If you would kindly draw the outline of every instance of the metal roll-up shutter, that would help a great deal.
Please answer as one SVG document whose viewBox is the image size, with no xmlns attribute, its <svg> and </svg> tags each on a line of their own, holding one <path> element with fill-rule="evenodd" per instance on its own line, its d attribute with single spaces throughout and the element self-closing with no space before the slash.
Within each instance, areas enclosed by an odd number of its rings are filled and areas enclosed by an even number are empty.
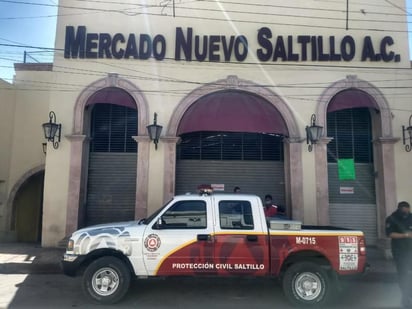
<svg viewBox="0 0 412 309">
<path fill-rule="evenodd" d="M 195 193 L 199 184 L 224 184 L 225 193 L 232 193 L 235 186 L 241 187 L 241 193 L 246 193 L 255 194 L 263 198 L 267 194 L 271 194 L 275 203 L 281 205 L 285 205 L 284 173 L 284 166 L 283 162 L 269 161 L 224 161 L 202 160 L 177 160 L 176 177 L 176 194 Z"/>
<path fill-rule="evenodd" d="M 91 225 L 109 222 L 127 221 L 134 219 L 136 183 L 136 170 L 137 160 L 136 153 L 90 153 L 87 199 L 87 212 L 86 217 L 87 225 Z"/>
<path fill-rule="evenodd" d="M 377 241 L 377 212 L 375 186 L 375 181 L 372 146 L 371 120 L 368 108 L 354 108 L 328 113 L 328 136 L 333 137 L 332 141 L 328 145 L 328 175 L 329 197 L 329 216 L 331 225 L 360 230 L 363 230 L 368 245 L 376 245 Z M 354 159 L 355 174 L 354 179 L 350 180 L 339 179 L 338 164 L 339 159 Z"/>
<path fill-rule="evenodd" d="M 223 185 L 225 193 L 232 193 L 235 186 L 241 187 L 241 193 L 255 194 L 263 198 L 267 194 L 271 194 L 275 203 L 285 207 L 284 165 L 283 156 L 283 137 L 276 134 L 267 134 L 243 132 L 202 132 L 185 133 L 181 138 L 181 142 L 178 146 L 177 153 L 176 176 L 176 193 L 196 192 L 199 184 L 216 184 Z"/>
<path fill-rule="evenodd" d="M 372 164 L 355 163 L 356 180 L 349 180 L 340 181 L 338 175 L 338 168 L 337 164 L 329 163 L 328 166 L 329 188 L 329 205 L 330 221 L 331 225 L 360 230 L 364 232 L 366 239 L 367 245 L 376 245 L 377 239 L 377 215 L 375 197 L 375 192 L 373 166 Z"/>
<path fill-rule="evenodd" d="M 87 187 L 87 194 L 86 209 L 85 213 L 87 226 L 103 223 L 133 220 L 135 211 L 136 189 L 137 157 L 137 144 L 132 138 L 133 135 L 137 135 L 137 110 L 128 107 L 111 104 L 105 104 L 99 103 L 92 109 L 91 134 Z"/>
</svg>

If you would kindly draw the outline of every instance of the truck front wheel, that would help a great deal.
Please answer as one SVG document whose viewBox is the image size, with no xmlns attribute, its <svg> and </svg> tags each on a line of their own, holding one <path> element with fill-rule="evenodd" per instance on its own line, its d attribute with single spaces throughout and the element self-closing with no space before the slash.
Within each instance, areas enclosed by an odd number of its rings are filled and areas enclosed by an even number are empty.
<svg viewBox="0 0 412 309">
<path fill-rule="evenodd" d="M 118 258 L 106 256 L 108 257 L 102 257 L 91 263 L 84 272 L 82 285 L 84 293 L 95 301 L 104 304 L 112 304 L 121 300 L 127 292 L 130 284 L 131 276 L 130 269 Z"/>
<path fill-rule="evenodd" d="M 293 304 L 303 306 L 322 306 L 330 299 L 333 289 L 328 273 L 318 265 L 312 262 L 299 262 L 289 267 L 286 271 L 283 278 L 283 290 L 285 295 Z"/>
</svg>

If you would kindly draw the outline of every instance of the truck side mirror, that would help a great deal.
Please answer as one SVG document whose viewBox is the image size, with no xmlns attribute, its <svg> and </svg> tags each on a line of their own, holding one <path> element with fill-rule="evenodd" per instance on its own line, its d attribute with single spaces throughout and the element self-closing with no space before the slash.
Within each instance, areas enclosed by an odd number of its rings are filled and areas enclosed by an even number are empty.
<svg viewBox="0 0 412 309">
<path fill-rule="evenodd" d="M 153 227 L 153 229 L 162 229 L 163 223 L 162 217 L 159 217 Z"/>
</svg>

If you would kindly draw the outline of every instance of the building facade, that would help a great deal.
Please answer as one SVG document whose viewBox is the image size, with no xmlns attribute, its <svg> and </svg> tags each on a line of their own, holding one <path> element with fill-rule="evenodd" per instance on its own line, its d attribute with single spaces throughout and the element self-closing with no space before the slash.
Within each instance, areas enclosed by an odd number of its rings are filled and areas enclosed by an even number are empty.
<svg viewBox="0 0 412 309">
<path fill-rule="evenodd" d="M 411 142 L 404 128 L 410 125 L 412 86 L 412 72 L 409 57 L 405 5 L 394 6 L 386 1 L 367 1 L 363 3 L 299 1 L 287 5 L 282 1 L 263 1 L 251 4 L 247 1 L 162 1 L 82 2 L 62 0 L 59 4 L 54 60 L 51 64 L 17 64 L 14 84 L 3 83 L 0 92 L 5 107 L 1 117 L 0 139 L 5 146 L 0 152 L 0 235 L 4 240 L 41 241 L 43 246 L 53 246 L 77 228 L 105 222 L 131 220 L 145 217 L 160 207 L 174 195 L 195 192 L 199 184 L 212 184 L 217 191 L 230 192 L 238 185 L 244 193 L 271 194 L 289 217 L 307 224 L 333 225 L 364 230 L 370 245 L 385 246 L 384 218 L 396 208 L 398 200 L 412 200 L 408 168 L 412 160 L 402 141 Z M 46 155 L 40 150 L 44 141 L 41 124 L 48 122 L 51 110 L 62 131 L 58 145 L 48 141 Z M 164 128 L 155 146 L 146 128 L 156 120 Z M 322 126 L 322 133 L 318 141 L 307 143 L 309 126 Z"/>
</svg>

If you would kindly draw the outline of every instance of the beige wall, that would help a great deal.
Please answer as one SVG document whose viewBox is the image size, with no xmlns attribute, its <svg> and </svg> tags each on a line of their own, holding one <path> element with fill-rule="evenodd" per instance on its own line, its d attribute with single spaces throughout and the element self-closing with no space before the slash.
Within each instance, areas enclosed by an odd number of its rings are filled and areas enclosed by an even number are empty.
<svg viewBox="0 0 412 309">
<path fill-rule="evenodd" d="M 394 23 L 388 26 L 386 15 L 369 15 L 366 20 L 381 19 L 382 23 L 376 22 L 367 23 L 362 12 L 375 12 L 378 5 L 389 13 L 401 15 L 400 10 L 382 1 L 351 5 L 349 29 L 393 29 L 390 33 L 378 31 L 345 30 L 345 3 L 341 4 L 340 10 L 333 4 L 315 1 L 297 1 L 293 5 L 309 8 L 332 9 L 335 13 L 310 10 L 303 10 L 301 15 L 322 17 L 318 23 L 319 27 L 305 27 L 314 19 L 289 16 L 296 15 L 296 10 L 278 9 L 285 4 L 281 1 L 269 1 L 267 7 L 253 7 L 254 12 L 267 13 L 273 10 L 274 15 L 254 15 L 236 14 L 232 11 L 246 10 L 247 6 L 202 2 L 187 3 L 180 9 L 176 6 L 177 17 L 171 16 L 172 11 L 170 7 L 163 9 L 154 7 L 147 9 L 148 15 L 121 14 L 123 6 L 111 6 L 116 12 L 96 14 L 95 18 L 79 20 L 77 16 L 65 15 L 66 10 L 61 8 L 57 32 L 56 47 L 64 48 L 65 27 L 69 25 L 74 26 L 85 25 L 88 32 L 122 33 L 149 34 L 153 37 L 157 34 L 163 34 L 167 42 L 167 59 L 161 61 L 132 59 L 111 60 L 107 59 L 64 59 L 61 53 L 56 54 L 54 71 L 58 83 L 73 84 L 74 91 L 60 99 L 60 108 L 67 110 L 73 107 L 76 100 L 76 94 L 82 90 L 82 85 L 86 86 L 101 78 L 105 78 L 109 72 L 118 73 L 120 77 L 129 80 L 141 90 L 149 105 L 150 123 L 154 112 L 158 112 L 158 123 L 164 125 L 163 134 L 167 131 L 171 115 L 185 96 L 203 84 L 211 83 L 225 78 L 230 75 L 262 85 L 268 85 L 271 90 L 282 97 L 295 114 L 301 137 L 305 137 L 304 127 L 309 124 L 311 114 L 315 112 L 318 100 L 325 88 L 349 75 L 356 75 L 358 79 L 367 81 L 380 89 L 391 107 L 400 116 L 393 119 L 393 137 L 400 137 L 399 129 L 404 119 L 408 101 L 407 96 L 399 95 L 399 89 L 410 94 L 409 84 L 410 68 L 406 29 L 406 23 Z M 269 61 L 265 63 L 257 61 L 255 51 L 259 47 L 256 37 L 257 30 L 264 25 L 271 29 L 274 35 L 322 35 L 326 38 L 333 34 L 338 39 L 350 34 L 356 41 L 356 59 L 350 62 L 334 62 L 330 63 L 314 62 L 285 63 Z M 174 60 L 175 27 L 193 27 L 194 34 L 205 35 L 221 34 L 226 36 L 243 34 L 248 38 L 251 49 L 246 62 L 236 65 L 232 64 Z M 314 154 L 307 151 L 306 144 L 302 142 L 302 154 L 304 193 L 304 218 L 306 222 L 315 224 L 317 220 L 316 205 L 316 179 Z M 149 172 L 148 205 L 149 213 L 158 208 L 163 202 L 162 192 L 165 146 L 161 141 L 157 151 L 151 146 L 150 151 Z M 386 35 L 391 35 L 396 43 L 390 48 L 401 55 L 401 62 L 363 62 L 359 60 L 364 37 L 370 35 L 375 44 Z M 411 160 L 400 145 L 395 145 L 395 157 Z M 210 21 L 211 11 L 226 9 L 227 15 L 218 13 L 212 16 L 222 20 Z M 147 11 L 138 7 L 148 2 L 137 3 L 133 0 L 129 5 L 136 8 L 136 12 Z M 405 183 L 407 175 L 396 173 L 396 183 Z M 260 22 L 229 22 L 225 20 L 228 15 L 234 20 L 257 20 Z M 396 194 L 412 200 L 409 190 L 403 190 Z M 302 91 L 298 85 L 304 85 L 312 82 L 314 87 L 305 87 Z M 69 6 L 76 4 L 72 1 L 62 1 Z M 71 116 L 68 111 L 66 121 L 71 122 Z M 289 26 L 300 23 L 300 27 Z M 250 1 L 237 1 L 246 4 Z M 280 17 L 279 13 L 289 17 Z M 319 68 L 320 64 L 328 67 Z M 167 15 L 159 16 L 162 12 Z M 287 85 L 292 87 L 281 87 Z"/>
<path fill-rule="evenodd" d="M 0 104 L 1 108 L 0 117 L 0 143 L 3 147 L 0 147 L 0 239 L 2 238 L 7 239 L 11 237 L 6 228 L 6 224 L 8 223 L 7 213 L 7 202 L 9 182 L 9 168 L 11 156 L 11 151 L 13 132 L 15 101 L 15 93 L 14 86 L 0 79 Z"/>
<path fill-rule="evenodd" d="M 412 110 L 410 103 L 412 92 L 410 81 L 412 76 L 407 41 L 407 24 L 401 10 L 382 0 L 365 1 L 361 4 L 351 4 L 349 26 L 346 31 L 346 2 L 340 4 L 315 1 L 296 1 L 287 6 L 300 6 L 307 9 L 297 11 L 286 7 L 285 2 L 278 0 L 267 1 L 267 6 L 249 6 L 250 1 L 241 0 L 231 5 L 227 3 L 198 1 L 183 3 L 176 2 L 176 17 L 172 16 L 172 7 L 147 6 L 147 1 L 123 1 L 120 5 L 89 2 L 81 5 L 104 9 L 84 16 L 84 10 L 68 9 L 79 5 L 77 1 L 61 0 L 60 4 L 56 40 L 56 51 L 52 72 L 18 71 L 15 85 L 16 93 L 0 90 L 0 102 L 16 102 L 6 106 L 7 113 L 15 115 L 10 118 L 0 113 L 0 141 L 10 145 L 9 150 L 0 150 L 0 204 L 2 191 L 7 195 L 26 172 L 45 163 L 44 214 L 43 218 L 42 245 L 53 246 L 65 236 L 66 216 L 70 183 L 71 141 L 64 136 L 82 132 L 74 132 L 73 124 L 75 104 L 84 89 L 98 80 L 105 78 L 111 73 L 116 73 L 136 86 L 149 107 L 147 123 L 152 123 L 154 111 L 158 114 L 158 123 L 162 125 L 164 137 L 175 109 L 198 87 L 224 79 L 230 75 L 264 86 L 281 98 L 293 112 L 302 140 L 303 198 L 304 221 L 308 224 L 316 224 L 318 220 L 316 190 L 315 152 L 308 152 L 305 141 L 305 126 L 309 125 L 311 115 L 316 111 L 319 99 L 326 88 L 350 75 L 356 75 L 358 79 L 369 83 L 381 91 L 392 112 L 392 138 L 401 138 L 401 125 L 406 125 Z M 84 25 L 88 32 L 135 34 L 163 35 L 167 43 L 166 59 L 161 61 L 133 59 L 65 59 L 61 50 L 64 46 L 65 27 Z M 260 47 L 257 41 L 257 31 L 265 26 L 271 29 L 274 36 L 323 35 L 325 43 L 331 34 L 340 39 L 348 34 L 356 40 L 356 58 L 349 62 L 307 62 L 257 61 L 256 50 Z M 179 61 L 174 60 L 175 31 L 177 27 L 192 27 L 195 35 L 243 35 L 247 37 L 250 49 L 247 60 L 237 64 L 232 55 L 232 63 L 217 62 Z M 151 143 L 148 165 L 148 213 L 152 212 L 164 203 L 163 190 L 166 149 L 165 142 L 161 140 L 156 151 Z M 401 56 L 401 62 L 363 62 L 359 60 L 363 38 L 369 35 L 376 44 L 386 35 L 393 37 L 395 44 L 389 48 Z M 412 153 L 406 153 L 400 140 L 394 145 L 396 194 L 399 200 L 412 200 L 409 171 L 405 166 L 412 166 Z M 47 156 L 43 155 L 41 147 L 43 140 L 40 124 L 47 121 L 48 110 L 53 110 L 62 126 L 62 140 L 57 150 L 49 144 Z M 395 16 L 398 21 L 403 19 L 404 23 L 387 23 L 389 16 Z M 146 132 L 139 132 L 139 136 L 146 136 Z M 384 11 L 387 15 L 372 13 Z M 299 47 L 295 46 L 294 52 L 299 52 Z M 50 91 L 38 91 L 48 87 Z M 244 10 L 247 14 L 234 12 Z M 311 23 L 319 26 L 310 28 Z M 377 31 L 363 29 L 386 30 Z"/>
<path fill-rule="evenodd" d="M 2 151 L 7 150 L 5 154 L 1 153 L 2 172 L 6 175 L 4 190 L 6 191 L 6 197 L 3 208 L 3 221 L 0 227 L 0 231 L 5 231 L 3 236 L 6 240 L 11 237 L 15 237 L 13 210 L 16 196 L 19 189 L 28 178 L 44 168 L 45 156 L 43 152 L 42 145 L 44 141 L 41 124 L 48 121 L 48 112 L 49 98 L 48 87 L 50 87 L 50 65 L 17 65 L 15 80 L 13 84 L 14 92 L 4 114 L 2 109 L 1 117 L 2 119 L 1 124 L 6 127 L 2 134 L 2 140 L 7 147 L 2 147 Z M 0 93 L 4 94 L 3 90 Z M 10 236 L 10 231 L 13 236 Z"/>
</svg>

